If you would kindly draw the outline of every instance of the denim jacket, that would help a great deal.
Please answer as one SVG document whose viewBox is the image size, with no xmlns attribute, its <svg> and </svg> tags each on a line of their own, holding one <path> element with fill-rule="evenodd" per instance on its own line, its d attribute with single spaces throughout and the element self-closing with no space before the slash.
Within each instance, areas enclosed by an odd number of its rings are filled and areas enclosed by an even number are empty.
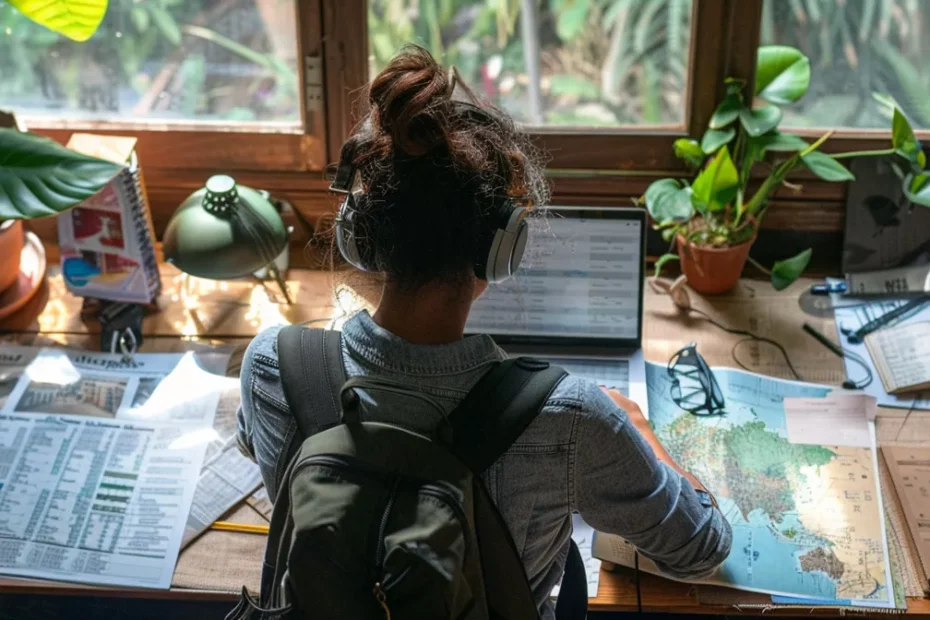
<svg viewBox="0 0 930 620">
<path fill-rule="evenodd" d="M 726 558 L 731 546 L 731 528 L 705 494 L 696 492 L 690 483 L 658 459 L 624 413 L 596 384 L 569 375 L 558 385 L 536 419 L 509 450 L 484 475 L 486 485 L 507 524 L 520 554 L 543 619 L 555 617 L 548 595 L 561 578 L 571 532 L 571 515 L 575 512 L 598 531 L 621 535 L 672 577 L 683 578 L 706 577 Z M 431 395 L 449 414 L 491 365 L 507 355 L 487 336 L 471 336 L 449 345 L 414 345 L 379 327 L 365 311 L 348 321 L 341 336 L 347 377 L 374 375 L 408 384 L 411 390 Z M 239 418 L 240 440 L 255 456 L 270 496 L 274 500 L 285 465 L 278 457 L 297 430 L 286 403 L 278 369 L 276 340 L 278 327 L 261 332 L 247 349 L 241 372 L 242 402 Z M 429 432 L 438 424 L 440 414 L 415 397 L 374 391 L 361 394 L 362 420 L 389 422 L 418 432 Z"/>
</svg>

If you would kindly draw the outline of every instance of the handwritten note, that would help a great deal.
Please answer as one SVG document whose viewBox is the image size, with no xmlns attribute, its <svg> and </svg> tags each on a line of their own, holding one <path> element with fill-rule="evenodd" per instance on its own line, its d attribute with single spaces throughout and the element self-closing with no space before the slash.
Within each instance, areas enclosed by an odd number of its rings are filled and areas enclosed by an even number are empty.
<svg viewBox="0 0 930 620">
<path fill-rule="evenodd" d="M 882 382 L 887 392 L 892 393 L 921 390 L 930 386 L 930 322 L 922 321 L 879 330 L 867 336 L 865 341 Z"/>
<path fill-rule="evenodd" d="M 844 446 L 851 447 L 871 447 L 869 422 L 874 420 L 876 412 L 876 399 L 868 395 L 833 393 L 823 398 L 784 398 L 788 442 L 796 444 Z"/>
</svg>

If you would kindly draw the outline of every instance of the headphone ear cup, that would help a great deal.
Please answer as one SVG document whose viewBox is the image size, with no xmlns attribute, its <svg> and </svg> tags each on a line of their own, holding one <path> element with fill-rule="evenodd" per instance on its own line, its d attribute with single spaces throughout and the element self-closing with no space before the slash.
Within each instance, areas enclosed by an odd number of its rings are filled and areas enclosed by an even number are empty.
<svg viewBox="0 0 930 620">
<path fill-rule="evenodd" d="M 483 269 L 483 277 L 476 268 L 476 275 L 492 284 L 502 282 L 511 277 L 518 269 L 527 245 L 528 235 L 528 227 L 525 218 L 527 212 L 524 207 L 516 207 L 510 209 L 499 227 L 495 230 Z"/>
<path fill-rule="evenodd" d="M 364 209 L 365 195 L 359 192 L 345 199 L 340 208 L 336 220 L 336 243 L 342 257 L 353 266 L 363 271 L 373 271 L 372 246 L 364 227 L 357 219 L 358 213 Z"/>
</svg>

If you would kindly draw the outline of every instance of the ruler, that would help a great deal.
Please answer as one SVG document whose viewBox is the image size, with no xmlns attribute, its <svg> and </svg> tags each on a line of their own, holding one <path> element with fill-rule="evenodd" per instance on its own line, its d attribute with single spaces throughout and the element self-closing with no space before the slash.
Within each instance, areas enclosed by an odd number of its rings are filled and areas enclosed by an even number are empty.
<svg viewBox="0 0 930 620">
<path fill-rule="evenodd" d="M 870 295 L 893 295 L 902 296 L 912 294 L 919 294 L 930 293 L 930 265 L 906 267 L 878 271 L 850 274 L 846 274 L 846 294 L 855 296 Z"/>
</svg>

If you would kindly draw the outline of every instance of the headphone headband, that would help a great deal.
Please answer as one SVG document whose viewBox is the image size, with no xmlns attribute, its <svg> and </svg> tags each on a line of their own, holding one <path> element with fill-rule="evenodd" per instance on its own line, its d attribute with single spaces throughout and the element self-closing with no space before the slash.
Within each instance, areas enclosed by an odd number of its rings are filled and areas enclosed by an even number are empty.
<svg viewBox="0 0 930 620">
<path fill-rule="evenodd" d="M 522 259 L 528 237 L 528 228 L 525 218 L 530 209 L 518 198 L 506 196 L 495 199 L 496 204 L 492 209 L 488 234 L 478 250 L 474 270 L 477 277 L 492 283 L 504 281 L 515 273 Z M 335 223 L 337 247 L 345 260 L 362 271 L 377 271 L 379 267 L 375 263 L 375 253 L 371 241 L 372 236 L 358 218 L 360 211 L 359 205 L 367 202 L 366 194 L 361 190 L 354 190 L 358 173 L 349 153 L 343 153 L 329 190 L 346 196 L 337 214 Z M 468 110 L 473 110 L 475 106 L 466 105 Z"/>
</svg>

